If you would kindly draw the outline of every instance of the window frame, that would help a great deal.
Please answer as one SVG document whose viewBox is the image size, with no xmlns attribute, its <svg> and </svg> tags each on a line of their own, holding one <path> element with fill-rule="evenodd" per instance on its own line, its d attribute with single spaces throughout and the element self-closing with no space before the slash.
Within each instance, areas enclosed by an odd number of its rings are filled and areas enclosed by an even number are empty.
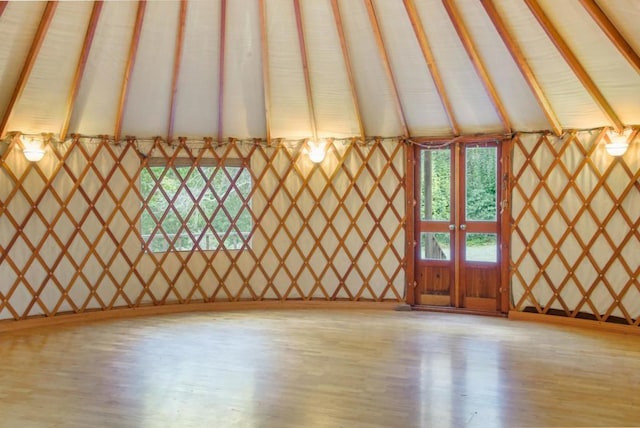
<svg viewBox="0 0 640 428">
<path fill-rule="evenodd" d="M 189 157 L 176 157 L 172 158 L 158 157 L 149 157 L 141 166 L 138 183 L 141 200 L 141 212 L 138 224 L 138 232 L 144 253 L 160 254 L 182 252 L 194 252 L 239 251 L 250 250 L 254 225 L 254 218 L 251 212 L 251 198 L 254 186 L 254 179 L 250 169 L 250 165 L 246 159 L 239 157 L 221 159 L 210 157 L 204 157 L 196 159 Z M 158 217 L 152 212 L 150 201 L 156 192 L 161 192 L 164 176 L 170 169 L 179 178 L 180 184 L 177 193 L 188 191 L 189 187 L 177 169 L 186 167 L 190 169 L 188 177 L 195 173 L 201 175 L 205 180 L 205 185 L 201 193 L 197 195 L 192 193 L 189 197 L 195 205 L 200 203 L 204 192 L 211 192 L 218 203 L 211 216 L 205 218 L 205 225 L 200 231 L 190 231 L 188 221 L 193 212 L 186 218 L 176 211 L 178 218 L 182 225 L 179 229 L 179 235 L 188 234 L 193 246 L 189 249 L 176 246 L 175 234 L 171 234 L 164 230 L 161 219 L 174 207 L 173 201 L 162 194 L 162 198 L 168 204 L 162 215 Z M 232 186 L 231 192 L 237 192 L 242 201 L 242 205 L 238 212 L 246 210 L 251 226 L 248 231 L 241 231 L 226 209 L 222 211 L 230 223 L 228 229 L 221 233 L 217 232 L 214 226 L 214 220 L 222 208 L 226 199 L 229 195 L 228 190 Z M 152 176 L 153 182 L 151 190 L 147 195 L 143 194 L 142 185 L 142 176 L 145 171 L 155 167 L 163 167 L 164 171 L 157 175 L 149 171 L 145 173 Z M 231 181 L 223 193 L 214 192 L 213 181 L 216 174 L 224 174 Z M 245 171 L 248 175 L 250 186 L 246 199 L 237 184 L 237 180 Z M 239 247 L 227 247 L 221 238 L 228 239 L 233 232 L 242 236 Z M 154 224 L 151 234 L 144 234 L 142 222 L 145 215 L 151 218 Z M 166 242 L 168 248 L 161 250 L 152 250 L 153 239 L 159 236 Z M 202 245 L 204 238 L 203 233 L 213 233 L 215 246 L 211 247 Z M 204 173 L 201 169 L 208 167 L 215 168 L 212 175 Z M 228 168 L 239 168 L 240 172 L 235 174 L 224 172 Z M 167 238 L 173 235 L 173 239 Z"/>
</svg>

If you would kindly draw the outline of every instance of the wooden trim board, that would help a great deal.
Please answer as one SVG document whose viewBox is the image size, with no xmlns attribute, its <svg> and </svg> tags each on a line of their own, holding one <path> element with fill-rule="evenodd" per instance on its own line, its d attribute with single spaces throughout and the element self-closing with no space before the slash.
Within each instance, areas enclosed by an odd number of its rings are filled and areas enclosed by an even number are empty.
<svg viewBox="0 0 640 428">
<path fill-rule="evenodd" d="M 374 310 L 394 310 L 400 303 L 396 301 L 381 302 L 367 301 L 319 301 L 309 300 L 307 301 L 248 301 L 209 303 L 173 304 L 115 309 L 104 311 L 100 310 L 83 312 L 84 313 L 58 315 L 51 317 L 40 317 L 17 321 L 9 320 L 0 322 L 0 334 L 7 332 L 32 328 L 57 326 L 59 325 L 128 318 L 143 316 L 150 316 L 194 312 L 209 312 L 260 310 L 295 310 L 306 309 L 361 310 L 365 309 Z"/>
<path fill-rule="evenodd" d="M 633 325 L 618 324 L 593 320 L 541 314 L 537 313 L 525 312 L 511 310 L 508 313 L 508 319 L 515 321 L 522 321 L 546 323 L 572 327 L 585 328 L 592 330 L 640 335 L 640 328 Z"/>
</svg>

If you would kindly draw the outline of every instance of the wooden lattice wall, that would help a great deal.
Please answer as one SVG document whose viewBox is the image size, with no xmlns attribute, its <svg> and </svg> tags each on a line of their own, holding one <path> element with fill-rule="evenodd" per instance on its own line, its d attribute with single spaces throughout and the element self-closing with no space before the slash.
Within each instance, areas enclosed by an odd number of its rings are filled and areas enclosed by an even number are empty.
<svg viewBox="0 0 640 428">
<path fill-rule="evenodd" d="M 561 137 L 536 134 L 521 134 L 514 138 L 512 163 L 512 212 L 511 257 L 512 305 L 515 310 L 619 322 L 640 325 L 640 138 L 635 130 L 631 137 L 633 141 L 623 157 L 613 157 L 607 154 L 603 145 L 609 141 L 605 130 L 595 130 L 590 132 L 567 133 Z"/>
<path fill-rule="evenodd" d="M 63 313 L 177 303 L 253 300 L 404 300 L 405 267 L 405 146 L 396 140 L 371 141 L 366 144 L 337 141 L 330 143 L 326 160 L 320 165 L 312 164 L 305 154 L 304 143 L 280 143 L 267 146 L 251 142 L 233 141 L 220 145 L 207 140 L 196 143 L 180 141 L 172 147 L 162 142 L 124 142 L 119 144 L 99 139 L 76 138 L 64 143 L 51 143 L 42 162 L 30 163 L 22 156 L 19 138 L 0 149 L 0 319 L 23 319 L 35 316 L 53 316 Z M 239 251 L 227 250 L 155 253 L 145 251 L 138 226 L 144 202 L 138 186 L 140 172 L 150 154 L 168 159 L 212 157 L 221 162 L 228 158 L 242 158 L 250 167 L 253 183 L 248 205 L 253 221 L 249 248 Z"/>
</svg>

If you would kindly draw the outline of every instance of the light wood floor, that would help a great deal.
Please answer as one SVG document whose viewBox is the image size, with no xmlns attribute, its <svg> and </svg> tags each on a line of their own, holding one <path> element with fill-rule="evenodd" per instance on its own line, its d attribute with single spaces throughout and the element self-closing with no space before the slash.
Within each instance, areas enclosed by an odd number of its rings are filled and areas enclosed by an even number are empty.
<svg viewBox="0 0 640 428">
<path fill-rule="evenodd" d="M 361 310 L 292 310 L 176 314 L 33 329 L 0 335 L 0 426 L 5 427 L 226 427 L 356 427 L 627 426 L 640 424 L 640 337 L 469 315 Z"/>
</svg>

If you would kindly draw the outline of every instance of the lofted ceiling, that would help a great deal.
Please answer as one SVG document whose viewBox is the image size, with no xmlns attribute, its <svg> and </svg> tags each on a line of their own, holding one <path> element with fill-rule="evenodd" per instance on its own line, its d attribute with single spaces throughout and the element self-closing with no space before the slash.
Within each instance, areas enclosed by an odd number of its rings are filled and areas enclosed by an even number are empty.
<svg viewBox="0 0 640 428">
<path fill-rule="evenodd" d="M 640 124 L 640 0 L 193 0 L 189 1 L 120 1 L 0 2 L 0 138 L 15 130 L 26 134 L 51 133 L 63 140 L 71 134 L 173 139 L 177 137 L 227 139 L 391 137 L 447 137 L 480 134 L 508 134 L 515 131 L 586 129 L 607 126 L 617 129 Z"/>
</svg>

